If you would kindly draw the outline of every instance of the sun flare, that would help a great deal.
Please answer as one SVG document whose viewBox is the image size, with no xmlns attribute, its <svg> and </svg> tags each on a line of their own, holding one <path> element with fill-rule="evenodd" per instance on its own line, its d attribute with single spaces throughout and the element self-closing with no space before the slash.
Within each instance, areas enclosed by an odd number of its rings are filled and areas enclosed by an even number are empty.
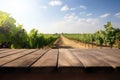
<svg viewBox="0 0 120 80">
<path fill-rule="evenodd" d="M 18 14 L 18 13 L 25 12 L 27 9 L 27 4 L 26 6 L 25 1 L 19 0 L 12 0 L 10 3 L 10 7 L 12 11 Z"/>
</svg>

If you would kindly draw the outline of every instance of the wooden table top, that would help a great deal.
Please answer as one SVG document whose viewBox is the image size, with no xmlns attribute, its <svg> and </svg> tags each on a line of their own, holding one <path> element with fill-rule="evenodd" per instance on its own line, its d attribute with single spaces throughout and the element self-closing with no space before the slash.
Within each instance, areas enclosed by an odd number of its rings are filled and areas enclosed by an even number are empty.
<svg viewBox="0 0 120 80">
<path fill-rule="evenodd" d="M 43 71 L 56 69 L 59 70 L 59 69 L 64 71 L 67 70 L 79 71 L 79 69 L 81 70 L 90 68 L 94 68 L 99 67 L 98 71 L 101 68 L 109 68 L 116 69 L 120 67 L 120 49 L 0 49 L 0 71 L 3 71 L 9 68 L 15 68 L 21 70 L 20 68 L 30 69 L 34 69 L 32 70 L 35 71 L 37 67 L 37 71 Z"/>
</svg>

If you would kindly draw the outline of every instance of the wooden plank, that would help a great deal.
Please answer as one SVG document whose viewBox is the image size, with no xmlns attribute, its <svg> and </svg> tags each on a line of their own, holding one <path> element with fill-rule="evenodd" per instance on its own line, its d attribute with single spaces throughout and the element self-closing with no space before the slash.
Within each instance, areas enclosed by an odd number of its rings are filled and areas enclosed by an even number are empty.
<svg viewBox="0 0 120 80">
<path fill-rule="evenodd" d="M 70 49 L 59 49 L 59 58 L 58 67 L 71 67 L 75 66 L 73 67 L 81 66 L 82 68 L 83 65 L 79 59 L 75 56 L 74 56 L 73 52 L 72 54 L 70 50 L 69 52 Z"/>
<path fill-rule="evenodd" d="M 118 56 L 114 56 L 115 53 L 111 53 L 110 49 L 108 52 L 107 50 L 108 53 L 105 52 L 107 51 L 103 50 L 95 50 L 94 52 L 93 50 L 93 54 L 95 51 L 96 55 L 96 56 L 100 56 L 97 58 L 102 59 L 107 63 L 110 64 L 113 68 L 120 67 L 120 61 L 119 63 L 120 59 Z M 109 53 L 109 51 L 110 51 L 110 52 Z"/>
<path fill-rule="evenodd" d="M 7 56 L 16 54 L 20 52 L 25 51 L 25 49 L 15 49 L 17 50 L 13 50 L 9 52 L 10 51 L 4 52 L 6 53 L 1 53 L 0 56 L 0 58 L 6 57 Z"/>
<path fill-rule="evenodd" d="M 118 49 L 98 49 L 98 51 L 102 52 L 107 55 L 110 56 L 108 55 L 118 58 L 120 58 L 120 50 Z"/>
<path fill-rule="evenodd" d="M 32 54 L 27 55 L 16 60 L 9 63 L 5 65 L 3 65 L 3 67 L 7 67 L 11 66 L 18 67 L 27 67 L 31 66 L 32 63 L 34 63 L 34 61 L 40 57 L 40 56 L 44 54 L 45 51 L 48 51 L 46 50 L 41 49 L 37 51 L 32 53 Z"/>
<path fill-rule="evenodd" d="M 0 51 L 0 54 L 13 51 L 17 49 L 2 49 L 4 50 Z"/>
<path fill-rule="evenodd" d="M 111 64 L 110 64 L 103 59 L 103 55 L 96 54 L 99 53 L 98 49 L 90 49 L 86 51 L 88 51 L 88 53 L 91 52 L 89 55 L 93 56 L 94 58 L 100 61 L 100 62 L 105 64 L 105 66 L 112 67 Z M 104 53 L 103 52 L 103 54 L 104 54 Z M 103 67 L 104 67 L 104 66 L 103 65 Z M 97 53 L 96 50 L 97 52 L 98 52 Z"/>
<path fill-rule="evenodd" d="M 33 67 L 56 67 L 57 63 L 57 61 L 58 49 L 52 49 L 49 51 L 39 59 L 36 63 L 31 66 Z"/>
<path fill-rule="evenodd" d="M 110 65 L 98 59 L 96 59 L 98 58 L 90 55 L 92 52 L 88 49 L 81 49 L 79 50 L 75 49 L 70 51 L 72 52 L 72 53 L 76 55 L 76 56 L 82 63 L 85 67 L 96 67 L 100 66 L 98 67 L 102 66 L 101 67 L 105 66 L 109 66 Z M 99 55 L 98 57 L 100 57 Z"/>
<path fill-rule="evenodd" d="M 0 49 L 0 51 L 6 50 L 4 49 Z"/>
<path fill-rule="evenodd" d="M 22 57 L 26 55 L 30 54 L 35 51 L 37 50 L 35 49 L 31 49 L 24 51 L 24 52 L 13 55 L 8 56 L 3 58 L 0 58 L 0 64 L 1 66 L 13 61 Z"/>
</svg>

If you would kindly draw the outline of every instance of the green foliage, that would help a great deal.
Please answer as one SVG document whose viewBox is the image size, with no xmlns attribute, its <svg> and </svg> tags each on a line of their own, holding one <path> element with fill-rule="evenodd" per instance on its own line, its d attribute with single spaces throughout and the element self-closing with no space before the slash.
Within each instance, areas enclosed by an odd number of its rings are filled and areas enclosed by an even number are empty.
<svg viewBox="0 0 120 80">
<path fill-rule="evenodd" d="M 54 35 L 50 34 L 44 34 L 38 33 L 38 30 L 34 29 L 32 29 L 29 34 L 29 39 L 28 40 L 30 48 L 40 48 L 51 44 L 58 38 L 58 34 L 52 34 Z"/>
<path fill-rule="evenodd" d="M 104 25 L 106 30 L 105 29 L 106 33 L 107 42 L 111 47 L 111 49 L 115 41 L 116 37 L 115 30 L 112 26 L 111 22 L 107 22 L 107 23 L 108 24 Z"/>
<path fill-rule="evenodd" d="M 120 48 L 120 42 L 117 47 L 119 50 Z"/>
<path fill-rule="evenodd" d="M 25 29 L 23 29 L 23 25 L 17 24 L 16 26 L 15 22 L 16 24 L 16 20 L 13 18 L 7 13 L 0 11 L 0 48 L 6 47 L 9 48 L 39 48 L 49 45 L 55 41 L 58 37 L 58 35 L 57 34 L 53 35 L 49 34 L 45 35 L 47 34 L 42 34 L 38 33 L 38 30 L 34 29 L 31 30 L 29 34 L 28 35 Z"/>
<path fill-rule="evenodd" d="M 101 30 L 99 32 L 98 30 L 95 34 L 95 43 L 101 47 L 102 49 L 102 46 L 105 41 L 104 42 L 105 38 L 105 33 L 104 35 L 105 32 Z"/>
<path fill-rule="evenodd" d="M 72 39 L 85 43 L 92 43 L 94 40 L 94 35 L 92 34 L 63 34 L 64 36 L 70 39 Z"/>
<path fill-rule="evenodd" d="M 37 45 L 38 40 L 37 42 L 38 39 L 38 35 L 37 37 L 38 31 L 39 30 L 32 29 L 29 34 L 29 40 L 30 48 L 35 48 Z"/>
<path fill-rule="evenodd" d="M 114 42 L 115 44 L 115 40 L 119 40 L 120 42 L 120 29 L 116 28 L 118 29 L 113 28 L 112 24 L 110 23 L 112 22 L 108 22 L 106 23 L 108 24 L 104 25 L 105 29 L 105 31 L 101 30 L 98 31 L 93 34 L 87 34 L 89 33 L 85 34 L 63 34 L 64 36 L 70 39 L 72 39 L 85 43 L 93 44 L 93 43 L 100 46 L 102 48 L 103 45 L 107 45 L 108 44 L 112 49 Z M 119 45 L 118 46 L 119 48 Z"/>
<path fill-rule="evenodd" d="M 11 44 L 10 48 L 13 49 L 15 49 L 14 44 Z"/>
<path fill-rule="evenodd" d="M 10 42 L 11 38 L 11 34 L 12 30 L 11 29 L 14 25 L 15 24 L 15 20 L 8 14 L 4 12 L 0 11 L 0 42 Z M 14 21 L 14 22 L 13 23 L 13 21 Z"/>
</svg>

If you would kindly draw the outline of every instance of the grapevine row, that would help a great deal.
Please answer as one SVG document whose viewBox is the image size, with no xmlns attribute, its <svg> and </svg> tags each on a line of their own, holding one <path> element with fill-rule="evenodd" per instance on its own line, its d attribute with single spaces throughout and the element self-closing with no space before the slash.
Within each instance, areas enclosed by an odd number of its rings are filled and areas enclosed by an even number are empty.
<svg viewBox="0 0 120 80">
<path fill-rule="evenodd" d="M 102 49 L 102 46 L 110 46 L 112 48 L 114 46 L 118 48 L 120 48 L 120 29 L 118 28 L 113 28 L 112 24 L 110 23 L 112 22 L 107 22 L 107 23 L 105 26 L 104 24 L 105 30 L 100 30 L 92 34 L 92 33 L 78 34 L 67 34 L 67 33 L 62 35 L 64 35 L 64 36 L 70 39 L 72 39 L 82 42 L 86 44 L 87 43 L 88 44 L 92 44 L 93 45 L 94 44 L 101 47 Z"/>
<path fill-rule="evenodd" d="M 58 37 L 58 35 L 56 34 L 43 34 L 38 32 L 38 30 L 34 29 L 31 30 L 30 33 L 27 33 L 25 29 L 23 29 L 23 25 L 17 24 L 16 26 L 16 20 L 9 15 L 8 13 L 0 11 L 0 48 L 41 48 L 45 46 L 51 45 Z"/>
</svg>

